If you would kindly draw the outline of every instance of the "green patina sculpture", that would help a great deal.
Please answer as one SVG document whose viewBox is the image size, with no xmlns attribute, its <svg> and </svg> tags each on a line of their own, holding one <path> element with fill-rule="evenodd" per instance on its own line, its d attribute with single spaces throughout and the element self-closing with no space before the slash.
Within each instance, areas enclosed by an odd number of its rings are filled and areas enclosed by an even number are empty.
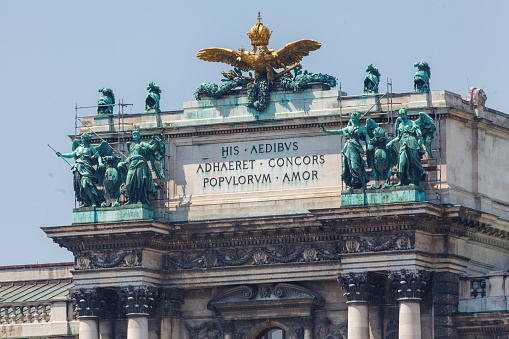
<svg viewBox="0 0 509 339">
<path fill-rule="evenodd" d="M 394 145 L 387 147 L 388 138 L 386 136 L 386 131 L 377 125 L 375 121 L 371 119 L 366 119 L 366 128 L 371 139 L 370 144 L 367 148 L 367 163 L 369 168 L 371 168 L 371 174 L 375 181 L 376 182 L 369 187 L 373 189 L 388 188 L 389 186 L 387 182 L 391 174 L 391 168 L 397 165 L 398 157 L 397 151 Z"/>
<path fill-rule="evenodd" d="M 366 94 L 371 94 L 378 93 L 379 87 L 380 77 L 381 75 L 377 68 L 375 67 L 371 64 L 369 64 L 366 70 L 367 74 L 364 80 L 364 87 L 363 92 Z"/>
<path fill-rule="evenodd" d="M 98 102 L 98 108 L 97 113 L 101 115 L 104 114 L 113 114 L 113 106 L 115 103 L 115 98 L 112 89 L 108 88 L 101 88 L 97 91 L 103 94 L 99 99 Z"/>
<path fill-rule="evenodd" d="M 160 93 L 162 92 L 159 87 L 159 86 L 154 83 L 155 82 L 150 82 L 147 88 L 149 92 L 145 101 L 145 112 L 148 113 L 159 113 L 160 111 Z"/>
<path fill-rule="evenodd" d="M 430 86 L 429 82 L 431 75 L 430 68 L 427 62 L 415 62 L 413 66 L 418 68 L 414 76 L 414 92 L 429 92 L 430 90 Z"/>
<path fill-rule="evenodd" d="M 105 165 L 105 171 L 99 171 L 99 185 L 104 187 L 104 202 L 100 205 L 103 207 L 111 206 L 116 207 L 120 206 L 118 200 L 122 192 L 121 189 L 122 184 L 125 184 L 126 176 L 127 172 L 125 167 L 118 166 L 122 157 L 116 156 L 103 156 L 103 162 Z"/>
<path fill-rule="evenodd" d="M 132 133 L 133 142 L 128 142 L 129 157 L 117 166 L 127 168 L 126 185 L 127 204 L 134 204 L 139 202 L 150 205 L 149 196 L 157 197 L 157 192 L 148 163 L 150 161 L 153 169 L 159 179 L 165 178 L 163 169 L 164 165 L 165 146 L 163 141 L 156 135 L 152 136 L 152 141 L 148 143 L 141 141 L 139 130 L 133 130 Z"/>
<path fill-rule="evenodd" d="M 211 83 L 203 83 L 197 88 L 194 94 L 196 99 L 200 101 L 200 93 L 204 93 L 207 95 L 217 99 L 227 95 L 234 89 L 238 87 L 247 85 L 248 102 L 246 106 L 255 109 L 258 115 L 266 109 L 270 98 L 270 87 L 266 77 L 260 77 L 254 82 L 250 81 L 251 79 L 242 75 L 240 68 L 235 68 L 235 71 L 223 72 L 223 76 L 228 80 L 222 79 L 225 83 L 221 86 Z M 322 83 L 327 84 L 332 87 L 336 87 L 336 78 L 327 74 L 315 73 L 301 72 L 302 66 L 294 67 L 294 75 L 288 72 L 275 80 L 275 84 L 281 85 L 284 89 L 296 91 L 302 90 L 308 83 Z M 250 72 L 248 76 L 252 76 Z"/>
<path fill-rule="evenodd" d="M 346 127 L 340 130 L 329 131 L 325 129 L 323 125 L 319 125 L 320 129 L 326 133 L 335 134 L 344 134 L 346 140 L 342 151 L 343 155 L 343 172 L 342 176 L 343 180 L 350 189 L 366 189 L 366 184 L 369 180 L 369 177 L 365 170 L 366 164 L 363 158 L 364 152 L 360 142 L 364 140 L 368 146 L 370 143 L 370 138 L 368 134 L 367 129 L 359 124 L 361 113 L 356 111 L 351 114 L 351 118 Z"/>
<path fill-rule="evenodd" d="M 402 108 L 398 112 L 399 117 L 396 121 L 396 137 L 387 144 L 387 148 L 391 147 L 394 143 L 399 142 L 400 145 L 397 174 L 400 181 L 396 186 L 413 184 L 417 186 L 426 179 L 426 173 L 421 163 L 422 156 L 427 152 L 430 157 L 434 157 L 431 150 L 433 141 L 436 128 L 433 120 L 430 116 L 423 112 L 419 112 L 419 118 L 414 121 L 409 120 L 406 109 Z"/>
<path fill-rule="evenodd" d="M 64 158 L 75 158 L 75 163 L 72 169 L 74 176 L 74 187 L 76 199 L 85 207 L 94 207 L 100 205 L 104 199 L 102 192 L 98 190 L 97 185 L 99 180 L 96 168 L 99 169 L 105 168 L 101 157 L 112 154 L 108 145 L 105 141 L 97 148 L 91 145 L 91 137 L 88 133 L 83 133 L 80 140 L 73 140 L 72 153 L 64 154 L 57 152 L 57 156 Z"/>
</svg>

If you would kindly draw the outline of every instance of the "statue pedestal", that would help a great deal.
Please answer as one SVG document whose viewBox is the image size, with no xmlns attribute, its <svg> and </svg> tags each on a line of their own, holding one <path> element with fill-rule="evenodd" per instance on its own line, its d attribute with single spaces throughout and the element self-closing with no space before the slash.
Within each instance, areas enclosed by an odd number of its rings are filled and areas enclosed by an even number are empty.
<svg viewBox="0 0 509 339">
<path fill-rule="evenodd" d="M 138 204 L 126 205 L 115 207 L 87 207 L 77 208 L 73 210 L 73 224 L 94 223 L 105 223 L 121 221 L 129 221 L 150 220 L 154 220 L 154 212 L 150 206 L 139 203 Z"/>
<path fill-rule="evenodd" d="M 364 190 L 360 189 L 352 190 L 341 190 L 341 207 L 360 205 L 385 204 L 403 203 L 410 202 L 421 202 L 425 201 L 424 189 L 421 187 L 413 185 L 406 186 L 396 186 L 384 189 L 370 189 Z"/>
<path fill-rule="evenodd" d="M 142 114 L 142 119 L 140 125 L 140 129 L 147 129 L 158 128 L 162 127 L 161 118 L 159 112 L 154 110 L 149 110 Z"/>
<path fill-rule="evenodd" d="M 93 126 L 94 127 L 90 126 L 93 131 L 97 133 L 98 132 L 114 132 L 113 117 L 113 115 L 109 115 L 103 114 L 102 115 L 98 115 L 94 117 L 93 122 Z"/>
</svg>

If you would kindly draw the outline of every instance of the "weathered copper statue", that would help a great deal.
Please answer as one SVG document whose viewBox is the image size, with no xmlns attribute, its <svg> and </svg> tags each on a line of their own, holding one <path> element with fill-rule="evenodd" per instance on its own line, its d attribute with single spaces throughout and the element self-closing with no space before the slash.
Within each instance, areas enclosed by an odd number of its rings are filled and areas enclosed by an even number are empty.
<svg viewBox="0 0 509 339">
<path fill-rule="evenodd" d="M 111 88 L 101 88 L 97 91 L 103 94 L 98 101 L 98 114 L 113 114 L 113 106 L 115 103 L 115 97 Z"/>
<path fill-rule="evenodd" d="M 429 92 L 430 90 L 430 85 L 429 81 L 431 76 L 430 68 L 427 62 L 416 62 L 413 66 L 418 68 L 414 76 L 414 92 Z"/>
<path fill-rule="evenodd" d="M 99 206 L 103 200 L 103 195 L 97 188 L 98 178 L 95 166 L 98 168 L 103 168 L 102 155 L 110 155 L 110 147 L 104 142 L 97 148 L 91 145 L 91 137 L 88 133 L 83 133 L 80 140 L 73 140 L 72 153 L 64 154 L 56 152 L 57 156 L 64 158 L 75 158 L 75 163 L 72 167 L 74 178 L 74 187 L 76 199 L 85 207 L 94 207 Z"/>
<path fill-rule="evenodd" d="M 127 204 L 134 204 L 139 202 L 150 205 L 149 196 L 157 197 L 157 192 L 148 163 L 150 161 L 153 169 L 158 178 L 164 178 L 163 166 L 164 162 L 165 146 L 161 139 L 156 135 L 152 136 L 152 141 L 148 143 L 141 141 L 139 130 L 133 130 L 132 133 L 133 142 L 127 142 L 129 152 L 129 156 L 126 160 L 118 165 L 123 166 L 128 168 L 127 172 L 126 183 Z"/>
<path fill-rule="evenodd" d="M 162 92 L 159 87 L 159 86 L 154 83 L 155 82 L 150 82 L 147 88 L 149 92 L 145 101 L 145 112 L 149 112 L 158 113 L 160 112 L 160 93 Z"/>
<path fill-rule="evenodd" d="M 391 147 L 393 143 L 400 142 L 398 167 L 397 174 L 400 181 L 396 186 L 413 184 L 419 186 L 421 182 L 426 179 L 426 172 L 421 163 L 422 156 L 427 152 L 430 157 L 433 157 L 432 150 L 431 151 L 436 128 L 432 118 L 424 112 L 419 112 L 419 119 L 413 121 L 409 120 L 406 109 L 402 108 L 398 112 L 399 117 L 396 121 L 396 137 L 387 144 L 387 148 Z"/>
<path fill-rule="evenodd" d="M 364 83 L 364 87 L 363 92 L 366 94 L 371 94 L 378 93 L 379 87 L 380 77 L 381 75 L 377 68 L 375 67 L 371 64 L 369 64 L 366 70 L 368 73 L 365 78 Z"/>
<path fill-rule="evenodd" d="M 325 129 L 323 125 L 319 125 L 320 129 L 326 133 L 335 134 L 344 134 L 346 139 L 342 152 L 343 156 L 343 171 L 342 178 L 346 185 L 352 189 L 366 189 L 366 185 L 369 180 L 369 175 L 365 172 L 366 164 L 363 158 L 364 152 L 360 142 L 361 140 L 365 141 L 366 145 L 370 145 L 370 138 L 365 127 L 359 124 L 361 113 L 356 111 L 351 114 L 351 118 L 345 128 L 338 130 L 330 131 Z"/>
</svg>

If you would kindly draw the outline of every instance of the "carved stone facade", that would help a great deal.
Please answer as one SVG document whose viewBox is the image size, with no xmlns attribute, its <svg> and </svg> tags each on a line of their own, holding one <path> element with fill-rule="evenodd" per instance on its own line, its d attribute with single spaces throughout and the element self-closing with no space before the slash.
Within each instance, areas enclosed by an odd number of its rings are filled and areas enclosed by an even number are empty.
<svg viewBox="0 0 509 339">
<path fill-rule="evenodd" d="M 138 338 L 170 339 L 217 338 L 257 339 L 273 330 L 293 339 L 396 338 L 414 333 L 421 338 L 471 338 L 507 332 L 506 299 L 509 259 L 509 195 L 502 189 L 508 165 L 501 150 L 509 149 L 509 124 L 507 116 L 484 107 L 482 92 L 472 92 L 469 101 L 446 91 L 397 94 L 393 100 L 415 117 L 422 111 L 433 117 L 438 130 L 435 141 L 442 153 L 441 161 L 425 157 L 421 162 L 430 175 L 418 190 L 411 186 L 379 190 L 397 200 L 399 194 L 423 193 L 426 201 L 415 198 L 395 203 L 366 201 L 369 191 L 359 192 L 359 204 L 341 205 L 341 137 L 321 134 L 318 124 L 334 129 L 344 125 L 354 109 L 366 112 L 376 105 L 376 96 L 349 97 L 343 102 L 345 122 L 337 106 L 338 92 L 309 89 L 303 95 L 276 91 L 269 106 L 275 111 L 253 121 L 231 109 L 231 101 L 221 101 L 221 109 L 214 107 L 210 99 L 187 105 L 183 112 L 160 112 L 153 122 L 150 115 L 127 117 L 126 126 L 139 126 L 142 140 L 157 132 L 163 135 L 168 163 L 164 179 L 156 179 L 159 196 L 150 206 L 133 204 L 123 207 L 75 209 L 73 225 L 43 228 L 50 238 L 76 255 L 73 276 L 78 321 L 105 339 Z M 118 140 L 118 135 L 91 118 L 85 122 L 106 140 Z M 496 166 L 498 187 L 481 176 L 485 164 Z M 386 124 L 385 111 L 369 112 L 380 125 Z M 301 108 L 290 111 L 281 102 L 288 102 Z M 486 118 L 476 117 L 476 109 L 484 112 Z M 114 212 L 123 217 L 108 220 Z M 245 100 L 240 93 L 234 100 Z"/>
</svg>

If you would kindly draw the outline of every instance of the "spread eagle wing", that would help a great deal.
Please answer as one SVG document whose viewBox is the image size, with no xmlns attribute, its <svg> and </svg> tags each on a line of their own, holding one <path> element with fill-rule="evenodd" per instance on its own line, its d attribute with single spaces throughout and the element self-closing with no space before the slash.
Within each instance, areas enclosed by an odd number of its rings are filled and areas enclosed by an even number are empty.
<svg viewBox="0 0 509 339">
<path fill-rule="evenodd" d="M 207 48 L 199 51 L 197 57 L 202 60 L 212 62 L 219 62 L 228 64 L 239 68 L 243 71 L 248 71 L 253 70 L 252 63 L 253 60 L 252 55 L 245 51 L 241 53 L 230 49 L 222 48 Z"/>
<path fill-rule="evenodd" d="M 301 61 L 303 57 L 309 55 L 309 52 L 319 49 L 322 45 L 318 42 L 313 40 L 305 39 L 303 40 L 299 40 L 288 44 L 277 52 L 273 52 L 274 59 L 272 67 L 275 68 L 284 68 L 292 65 L 296 63 Z"/>
</svg>

